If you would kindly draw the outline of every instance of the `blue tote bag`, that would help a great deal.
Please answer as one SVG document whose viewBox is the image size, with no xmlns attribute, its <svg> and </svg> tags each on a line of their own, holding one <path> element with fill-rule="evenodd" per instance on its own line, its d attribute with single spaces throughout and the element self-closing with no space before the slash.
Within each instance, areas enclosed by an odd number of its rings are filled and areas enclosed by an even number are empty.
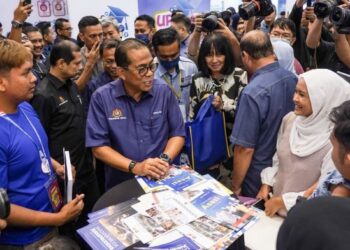
<svg viewBox="0 0 350 250">
<path fill-rule="evenodd" d="M 192 167 L 198 172 L 202 174 L 206 173 L 208 168 L 209 167 L 219 163 L 226 159 L 230 156 L 225 125 L 225 120 L 224 113 L 215 109 L 212 104 L 214 97 L 212 94 L 202 105 L 194 121 L 186 123 L 186 134 L 185 149 L 189 157 Z"/>
</svg>

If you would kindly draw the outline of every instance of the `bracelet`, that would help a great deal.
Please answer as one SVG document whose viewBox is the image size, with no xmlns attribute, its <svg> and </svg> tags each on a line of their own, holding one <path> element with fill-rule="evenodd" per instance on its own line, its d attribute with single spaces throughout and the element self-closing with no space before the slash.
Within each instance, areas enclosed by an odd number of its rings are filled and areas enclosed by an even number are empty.
<svg viewBox="0 0 350 250">
<path fill-rule="evenodd" d="M 129 173 L 133 173 L 133 169 L 134 169 L 137 163 L 136 162 L 132 160 L 129 165 L 128 168 Z"/>
</svg>

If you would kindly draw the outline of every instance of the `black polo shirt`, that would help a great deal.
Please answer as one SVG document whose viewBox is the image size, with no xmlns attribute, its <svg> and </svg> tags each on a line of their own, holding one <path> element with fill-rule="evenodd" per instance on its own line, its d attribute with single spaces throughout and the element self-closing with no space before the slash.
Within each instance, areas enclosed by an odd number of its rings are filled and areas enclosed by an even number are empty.
<svg viewBox="0 0 350 250">
<path fill-rule="evenodd" d="M 39 84 L 36 89 L 34 96 L 31 102 L 35 110 L 36 110 L 48 136 L 51 157 L 63 164 L 63 158 L 62 149 L 70 150 L 71 160 L 72 164 L 76 167 L 77 173 L 75 184 L 79 185 L 79 181 L 88 182 L 93 175 L 92 155 L 90 149 L 85 148 L 85 127 L 84 108 L 82 100 L 76 84 L 70 80 L 63 82 L 49 73 Z"/>
</svg>

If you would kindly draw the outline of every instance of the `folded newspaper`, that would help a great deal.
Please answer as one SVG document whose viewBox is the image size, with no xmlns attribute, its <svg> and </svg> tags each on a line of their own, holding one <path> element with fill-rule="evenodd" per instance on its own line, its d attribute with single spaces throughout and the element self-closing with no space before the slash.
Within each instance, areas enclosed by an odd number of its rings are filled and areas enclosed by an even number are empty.
<svg viewBox="0 0 350 250">
<path fill-rule="evenodd" d="M 208 175 L 202 176 L 186 166 L 172 166 L 167 177 L 158 181 L 152 180 L 142 177 L 135 177 L 146 193 L 139 197 L 89 214 L 89 224 L 77 231 L 93 250 L 114 249 L 118 250 L 133 247 L 143 249 L 226 249 L 253 224 L 257 221 L 259 213 L 258 209 L 246 207 L 236 199 L 230 196 L 232 192 Z"/>
</svg>

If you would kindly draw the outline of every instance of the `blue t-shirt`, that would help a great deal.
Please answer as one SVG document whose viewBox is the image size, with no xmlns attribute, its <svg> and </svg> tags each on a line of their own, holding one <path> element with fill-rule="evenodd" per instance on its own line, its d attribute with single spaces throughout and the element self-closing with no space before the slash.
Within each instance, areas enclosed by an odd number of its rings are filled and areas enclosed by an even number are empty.
<svg viewBox="0 0 350 250">
<path fill-rule="evenodd" d="M 255 197 L 260 188 L 261 184 L 260 172 L 266 167 L 272 166 L 272 158 L 276 150 L 277 134 L 283 117 L 288 113 L 294 109 L 293 96 L 298 78 L 292 73 L 282 68 L 277 62 L 265 66 L 256 71 L 248 84 L 243 91 L 239 99 L 233 131 L 229 139 L 233 145 L 238 145 L 248 148 L 254 148 L 254 154 L 248 171 L 242 186 L 242 191 L 245 195 Z"/>
<path fill-rule="evenodd" d="M 10 203 L 30 209 L 38 211 L 53 212 L 53 211 L 45 185 L 50 178 L 49 174 L 43 172 L 41 168 L 41 160 L 39 154 L 40 143 L 34 131 L 25 116 L 26 115 L 36 129 L 44 146 L 46 156 L 50 159 L 46 134 L 33 108 L 28 103 L 24 102 L 19 105 L 17 113 L 6 115 L 31 136 L 34 142 L 30 139 L 18 128 L 0 116 L 0 187 L 6 189 L 9 197 Z M 27 245 L 39 240 L 49 232 L 53 228 L 49 227 L 17 227 L 9 226 L 1 231 L 0 240 L 0 244 L 23 245 Z M 52 166 L 50 165 L 52 175 L 53 173 Z"/>
<path fill-rule="evenodd" d="M 158 83 L 154 80 L 152 89 L 147 93 L 144 94 L 139 102 L 136 101 L 126 94 L 122 80 L 117 80 L 106 85 L 96 90 L 92 97 L 90 104 L 87 122 L 86 137 L 86 147 L 92 147 L 109 146 L 127 158 L 140 162 L 151 157 L 159 157 L 165 148 L 169 138 L 177 136 L 185 137 L 185 132 L 183 119 L 176 99 L 170 88 L 166 84 Z M 118 170 L 112 167 L 105 167 L 106 185 L 106 190 L 124 181 L 133 177 L 133 175 Z"/>
</svg>

